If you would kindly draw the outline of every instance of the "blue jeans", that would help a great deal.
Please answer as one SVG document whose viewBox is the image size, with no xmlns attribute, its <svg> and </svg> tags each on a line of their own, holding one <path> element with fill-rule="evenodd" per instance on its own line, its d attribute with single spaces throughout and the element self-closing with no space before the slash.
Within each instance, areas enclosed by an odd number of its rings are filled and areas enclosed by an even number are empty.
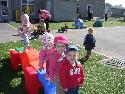
<svg viewBox="0 0 125 94">
<path fill-rule="evenodd" d="M 26 33 L 23 35 L 24 43 L 24 49 L 26 50 L 28 48 L 29 44 L 29 38 L 27 34 Z"/>
<path fill-rule="evenodd" d="M 69 90 L 64 94 L 80 94 L 79 91 L 79 87 L 76 88 L 71 89 L 67 89 Z"/>
</svg>

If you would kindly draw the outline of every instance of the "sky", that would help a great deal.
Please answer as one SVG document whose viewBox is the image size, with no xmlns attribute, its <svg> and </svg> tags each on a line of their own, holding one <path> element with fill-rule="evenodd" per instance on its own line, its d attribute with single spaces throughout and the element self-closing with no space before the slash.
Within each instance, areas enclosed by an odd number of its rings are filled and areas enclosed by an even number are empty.
<svg viewBox="0 0 125 94">
<path fill-rule="evenodd" d="M 105 3 L 109 3 L 114 6 L 115 5 L 120 5 L 121 4 L 125 9 L 125 0 L 105 0 Z"/>
</svg>

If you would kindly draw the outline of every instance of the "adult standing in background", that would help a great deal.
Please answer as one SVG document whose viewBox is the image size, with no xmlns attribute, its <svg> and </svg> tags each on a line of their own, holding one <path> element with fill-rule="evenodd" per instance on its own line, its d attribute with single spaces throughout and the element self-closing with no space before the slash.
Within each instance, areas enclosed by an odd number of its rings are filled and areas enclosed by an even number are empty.
<svg viewBox="0 0 125 94">
<path fill-rule="evenodd" d="M 108 17 L 108 13 L 105 13 L 105 21 L 107 21 Z"/>
<path fill-rule="evenodd" d="M 39 19 L 44 19 L 44 21 L 46 25 L 46 30 L 48 30 L 49 26 L 49 22 L 51 18 L 51 14 L 46 10 L 41 10 L 41 8 L 38 12 L 39 16 Z"/>
<path fill-rule="evenodd" d="M 89 17 L 87 17 L 90 22 L 93 17 L 93 12 L 90 5 L 89 7 L 88 5 L 87 16 Z"/>
<path fill-rule="evenodd" d="M 110 11 L 108 10 L 111 10 L 107 7 L 106 6 L 105 11 L 104 18 L 106 22 L 108 20 L 108 16 L 110 15 L 108 15 Z"/>
</svg>

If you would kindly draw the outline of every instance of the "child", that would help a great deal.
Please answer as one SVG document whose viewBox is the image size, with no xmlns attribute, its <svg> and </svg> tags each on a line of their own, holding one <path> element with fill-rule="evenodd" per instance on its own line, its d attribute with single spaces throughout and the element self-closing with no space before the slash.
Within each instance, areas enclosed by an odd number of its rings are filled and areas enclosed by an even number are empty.
<svg viewBox="0 0 125 94">
<path fill-rule="evenodd" d="M 40 19 L 40 22 L 38 26 L 37 25 L 38 31 L 41 33 L 39 34 L 44 34 L 45 29 L 46 27 L 46 23 L 45 25 L 44 19 Z"/>
<path fill-rule="evenodd" d="M 40 21 L 37 27 L 37 30 L 34 30 L 34 37 L 37 38 L 40 36 L 38 35 L 43 35 L 45 30 L 46 26 L 44 22 L 44 19 L 40 19 Z"/>
<path fill-rule="evenodd" d="M 39 19 L 44 19 L 44 21 L 46 25 L 46 30 L 48 31 L 49 26 L 49 22 L 51 18 L 51 14 L 46 10 L 41 10 L 41 8 L 38 12 L 39 16 Z"/>
<path fill-rule="evenodd" d="M 56 48 L 51 51 L 51 56 L 49 58 L 49 62 L 50 60 L 49 64 L 50 82 L 52 83 L 56 82 L 57 87 L 56 90 L 56 94 L 64 94 L 64 92 L 61 88 L 60 82 L 59 79 L 59 75 L 58 77 L 59 73 L 59 71 L 61 64 L 62 66 L 62 61 L 64 60 L 65 56 L 65 54 L 64 53 L 66 48 L 68 44 L 68 40 L 65 36 L 61 35 L 57 35 L 56 37 L 55 35 L 54 42 L 54 47 Z"/>
<path fill-rule="evenodd" d="M 92 27 L 91 26 L 88 30 L 88 34 L 84 37 L 84 41 L 83 46 L 84 44 L 85 49 L 87 52 L 85 56 L 85 60 L 88 60 L 91 55 L 91 50 L 94 49 L 96 40 L 93 34 L 93 30 L 94 31 Z"/>
<path fill-rule="evenodd" d="M 66 56 L 67 60 L 64 61 L 61 67 L 59 72 L 59 76 L 61 84 L 62 87 L 65 92 L 65 94 L 79 94 L 79 87 L 83 85 L 84 79 L 84 74 L 82 66 L 77 60 L 78 58 L 78 47 L 75 45 L 69 45 L 66 51 Z"/>
<path fill-rule="evenodd" d="M 19 35 L 23 38 L 24 42 L 24 51 L 28 50 L 29 46 L 29 39 L 31 27 L 31 23 L 29 21 L 29 16 L 27 14 L 23 14 L 21 17 L 22 24 L 18 30 Z"/>
<path fill-rule="evenodd" d="M 49 62 L 48 60 L 49 52 L 52 48 L 53 50 L 53 44 L 54 38 L 52 34 L 45 32 L 47 33 L 45 33 L 41 36 L 42 38 L 41 37 L 42 41 L 41 50 L 40 49 L 39 56 L 39 62 L 40 72 L 44 67 L 44 63 L 46 63 L 46 78 L 49 79 L 49 73 L 48 69 L 49 65 L 48 66 Z"/>
</svg>

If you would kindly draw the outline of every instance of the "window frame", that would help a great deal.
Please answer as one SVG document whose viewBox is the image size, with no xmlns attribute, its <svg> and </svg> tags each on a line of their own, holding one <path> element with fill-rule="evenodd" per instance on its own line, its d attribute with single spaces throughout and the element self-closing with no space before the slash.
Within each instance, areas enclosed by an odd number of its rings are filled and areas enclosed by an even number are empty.
<svg viewBox="0 0 125 94">
<path fill-rule="evenodd" d="M 31 8 L 28 6 L 33 6 L 34 8 L 34 10 L 32 14 L 30 12 L 29 14 L 29 10 L 27 14 L 30 15 L 34 15 L 35 13 L 35 4 L 35 0 L 33 0 L 34 2 L 33 4 L 28 4 L 27 2 L 25 3 L 22 2 L 22 0 L 21 1 L 21 14 L 23 14 L 22 8 L 23 10 L 23 5 L 29 8 Z M 26 9 L 27 9 L 27 8 L 26 7 Z"/>
<path fill-rule="evenodd" d="M 7 4 L 6 9 L 8 6 L 8 0 L 1 0 L 0 2 L 5 1 L 7 1 Z M 6 7 L 2 7 L 2 5 L 1 4 L 1 7 L 4 8 Z"/>
<path fill-rule="evenodd" d="M 1 3 L 1 16 L 8 16 L 8 0 L 1 0 L 0 2 L 5 1 L 7 2 L 7 6 L 5 7 L 4 8 Z M 4 9 L 7 10 L 7 15 L 3 15 L 3 11 Z"/>
</svg>

